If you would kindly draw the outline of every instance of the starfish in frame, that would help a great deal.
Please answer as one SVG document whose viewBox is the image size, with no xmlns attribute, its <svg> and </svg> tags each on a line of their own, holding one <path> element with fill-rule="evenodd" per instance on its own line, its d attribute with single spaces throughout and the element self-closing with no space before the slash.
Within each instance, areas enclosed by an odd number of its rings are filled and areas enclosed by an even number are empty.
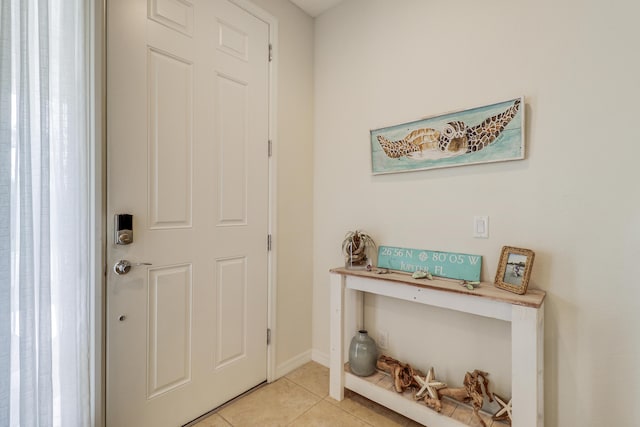
<svg viewBox="0 0 640 427">
<path fill-rule="evenodd" d="M 500 408 L 493 416 L 493 420 L 507 420 L 511 425 L 512 417 L 512 399 L 507 400 L 502 398 L 494 393 L 494 397 L 497 402 L 500 406 Z"/>
<path fill-rule="evenodd" d="M 414 378 L 421 388 L 416 394 L 415 398 L 418 399 L 422 398 L 427 392 L 432 399 L 439 399 L 437 392 L 440 388 L 443 388 L 447 386 L 446 384 L 435 379 L 435 372 L 433 367 L 429 369 L 429 370 L 424 380 L 418 376 L 414 376 Z"/>
</svg>

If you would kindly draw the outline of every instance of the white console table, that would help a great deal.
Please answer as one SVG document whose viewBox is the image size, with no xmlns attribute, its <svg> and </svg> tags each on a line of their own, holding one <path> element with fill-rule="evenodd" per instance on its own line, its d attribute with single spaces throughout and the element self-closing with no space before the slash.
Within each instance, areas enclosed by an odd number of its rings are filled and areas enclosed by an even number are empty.
<svg viewBox="0 0 640 427">
<path fill-rule="evenodd" d="M 374 272 L 338 268 L 331 270 L 330 309 L 330 396 L 337 400 L 344 400 L 344 387 L 353 391 L 429 427 L 460 427 L 466 425 L 459 421 L 440 414 L 429 408 L 404 398 L 397 393 L 387 390 L 345 371 L 344 365 L 348 358 L 348 347 L 351 338 L 361 325 L 357 324 L 362 317 L 362 297 L 365 292 L 506 321 L 511 323 L 512 386 L 511 390 L 513 417 L 512 427 L 544 427 L 543 378 L 544 291 L 531 289 L 524 295 L 517 295 L 496 288 L 493 284 L 484 282 L 471 292 L 453 281 L 414 279 L 407 273 L 378 274 Z"/>
</svg>

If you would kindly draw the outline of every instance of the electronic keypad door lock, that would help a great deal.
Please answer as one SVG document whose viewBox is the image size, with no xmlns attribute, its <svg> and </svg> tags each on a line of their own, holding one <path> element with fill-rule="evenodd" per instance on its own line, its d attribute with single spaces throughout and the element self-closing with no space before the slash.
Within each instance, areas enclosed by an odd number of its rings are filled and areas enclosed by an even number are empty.
<svg viewBox="0 0 640 427">
<path fill-rule="evenodd" d="M 120 245 L 127 245 L 133 243 L 133 236 L 132 219 L 133 219 L 131 214 L 116 214 L 114 217 L 114 238 L 115 244 Z"/>
</svg>

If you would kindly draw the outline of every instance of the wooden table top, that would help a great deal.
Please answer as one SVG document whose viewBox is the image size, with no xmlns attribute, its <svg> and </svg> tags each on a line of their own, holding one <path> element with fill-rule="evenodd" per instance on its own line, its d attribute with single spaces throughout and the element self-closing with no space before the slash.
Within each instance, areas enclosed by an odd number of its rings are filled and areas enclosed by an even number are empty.
<svg viewBox="0 0 640 427">
<path fill-rule="evenodd" d="M 348 269 L 343 267 L 330 269 L 331 273 L 347 276 L 360 277 L 378 280 L 384 280 L 419 287 L 447 292 L 463 294 L 511 304 L 535 308 L 540 308 L 545 298 L 546 294 L 543 290 L 528 288 L 526 294 L 520 295 L 498 288 L 492 282 L 482 282 L 473 290 L 469 290 L 460 284 L 462 280 L 436 277 L 432 280 L 424 279 L 414 279 L 410 273 L 391 271 L 385 274 L 381 274 L 377 273 L 375 268 L 373 271 Z"/>
</svg>

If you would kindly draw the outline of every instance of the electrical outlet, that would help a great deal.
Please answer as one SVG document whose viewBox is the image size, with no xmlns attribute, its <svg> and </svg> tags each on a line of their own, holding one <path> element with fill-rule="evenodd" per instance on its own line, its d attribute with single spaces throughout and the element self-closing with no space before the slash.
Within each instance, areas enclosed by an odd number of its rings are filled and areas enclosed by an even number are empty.
<svg viewBox="0 0 640 427">
<path fill-rule="evenodd" d="M 377 346 L 382 349 L 388 349 L 388 341 L 389 337 L 387 331 L 380 330 L 379 329 L 378 334 Z"/>
</svg>

